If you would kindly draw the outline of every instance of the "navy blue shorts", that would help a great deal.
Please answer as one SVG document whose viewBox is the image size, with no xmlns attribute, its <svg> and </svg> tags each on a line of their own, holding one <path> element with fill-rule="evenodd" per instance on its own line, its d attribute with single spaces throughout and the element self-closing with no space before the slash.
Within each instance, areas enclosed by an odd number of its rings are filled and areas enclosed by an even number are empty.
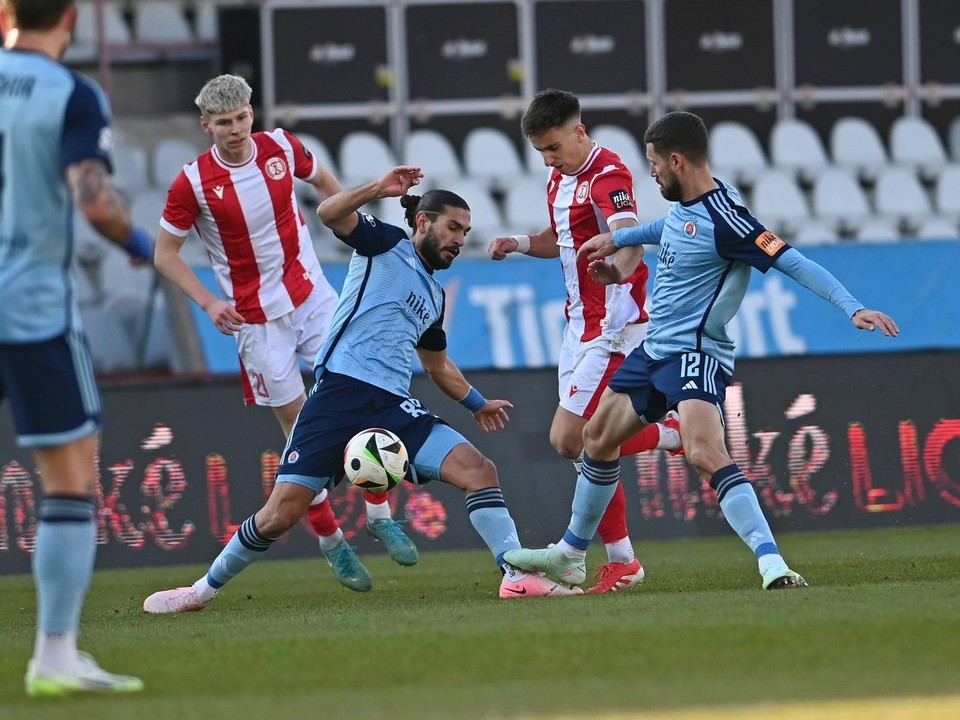
<svg viewBox="0 0 960 720">
<path fill-rule="evenodd" d="M 337 484 L 343 477 L 343 455 L 346 444 L 357 433 L 372 426 L 393 431 L 403 442 L 408 452 L 413 470 L 408 480 L 420 484 L 439 477 L 440 464 L 454 446 L 467 440 L 414 398 L 399 396 L 354 378 L 327 371 L 314 387 L 301 410 L 287 443 L 277 475 L 277 482 L 292 482 L 318 491 L 332 483 Z"/>
<path fill-rule="evenodd" d="M 82 333 L 71 332 L 45 341 L 30 343 L 0 343 L 0 400 L 10 399 L 18 446 L 39 448 L 63 445 L 91 434 L 100 428 L 102 407 L 89 350 Z"/>
<path fill-rule="evenodd" d="M 647 355 L 642 344 L 626 358 L 607 385 L 611 390 L 629 395 L 634 409 L 638 416 L 649 422 L 656 422 L 669 410 L 675 408 L 681 400 L 700 399 L 721 407 L 725 399 L 725 390 L 730 378 L 715 359 L 703 352 L 686 352 L 655 360 Z"/>
</svg>

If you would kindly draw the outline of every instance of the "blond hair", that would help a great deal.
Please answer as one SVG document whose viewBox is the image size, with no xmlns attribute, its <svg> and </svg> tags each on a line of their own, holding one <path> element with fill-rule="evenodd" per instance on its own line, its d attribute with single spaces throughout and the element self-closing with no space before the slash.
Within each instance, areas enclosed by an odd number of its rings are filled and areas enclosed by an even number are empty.
<svg viewBox="0 0 960 720">
<path fill-rule="evenodd" d="M 213 115 L 228 112 L 245 105 L 249 105 L 253 90 L 242 76 L 224 74 L 210 80 L 204 85 L 195 99 L 196 104 L 205 118 Z"/>
</svg>

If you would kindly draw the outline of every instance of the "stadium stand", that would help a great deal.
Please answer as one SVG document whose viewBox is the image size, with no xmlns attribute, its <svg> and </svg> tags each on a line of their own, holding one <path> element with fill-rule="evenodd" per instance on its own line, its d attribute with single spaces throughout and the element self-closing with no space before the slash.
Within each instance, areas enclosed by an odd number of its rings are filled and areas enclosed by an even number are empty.
<svg viewBox="0 0 960 720">
<path fill-rule="evenodd" d="M 423 168 L 426 182 L 432 187 L 443 187 L 461 181 L 464 177 L 464 170 L 453 146 L 445 136 L 435 130 L 414 130 L 407 136 L 402 153 L 403 163 L 411 165 L 418 165 Z"/>
<path fill-rule="evenodd" d="M 889 164 L 889 156 L 879 133 L 876 128 L 863 118 L 855 117 L 844 117 L 837 120 L 832 127 L 830 135 L 831 156 L 834 164 L 854 170 L 860 178 L 868 182 L 875 180 L 880 171 Z"/>
<path fill-rule="evenodd" d="M 716 174 L 726 177 L 736 184 L 751 187 L 770 167 L 766 154 L 758 138 L 749 127 L 739 122 L 731 121 L 717 122 L 710 131 L 708 152 L 710 165 Z"/>
<path fill-rule="evenodd" d="M 786 119 L 775 122 L 770 139 L 771 164 L 781 169 L 794 171 L 800 181 L 806 184 L 813 183 L 819 174 L 825 170 L 830 163 L 823 143 L 812 126 L 805 122 L 794 119 Z"/>
<path fill-rule="evenodd" d="M 467 176 L 482 181 L 494 192 L 503 192 L 514 178 L 524 175 L 527 171 L 512 141 L 498 129 L 486 127 L 472 129 L 465 137 L 463 151 L 465 172 Z"/>
<path fill-rule="evenodd" d="M 899 117 L 893 124 L 890 134 L 890 148 L 893 162 L 914 169 L 925 181 L 933 181 L 939 172 L 948 162 L 946 152 L 934 128 L 921 117 Z"/>
</svg>

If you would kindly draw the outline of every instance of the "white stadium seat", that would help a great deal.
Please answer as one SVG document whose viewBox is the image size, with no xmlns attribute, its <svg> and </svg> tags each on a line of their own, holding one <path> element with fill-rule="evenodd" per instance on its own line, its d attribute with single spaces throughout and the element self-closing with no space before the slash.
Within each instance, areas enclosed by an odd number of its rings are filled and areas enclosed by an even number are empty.
<svg viewBox="0 0 960 720">
<path fill-rule="evenodd" d="M 398 164 L 391 148 L 383 138 L 368 131 L 353 131 L 344 137 L 339 150 L 339 164 L 342 184 L 347 187 L 368 182 L 373 178 L 379 177 Z"/>
<path fill-rule="evenodd" d="M 710 131 L 708 153 L 710 165 L 716 175 L 729 180 L 738 185 L 752 185 L 770 168 L 766 155 L 760 142 L 752 130 L 745 124 L 734 121 L 723 121 L 715 124 Z"/>
<path fill-rule="evenodd" d="M 501 191 L 505 190 L 514 179 L 525 174 L 528 169 L 523 165 L 515 144 L 502 132 L 494 128 L 482 127 L 471 130 L 465 137 L 463 150 L 465 171 L 467 176 L 485 183 L 491 188 Z"/>
<path fill-rule="evenodd" d="M 855 230 L 855 237 L 858 241 L 865 242 L 897 242 L 903 239 L 895 223 L 891 219 L 878 217 L 869 219 L 861 225 Z"/>
<path fill-rule="evenodd" d="M 183 4 L 177 0 L 138 0 L 133 5 L 134 14 L 133 27 L 136 40 L 142 43 L 191 43 L 194 39 L 193 32 L 183 11 Z"/>
<path fill-rule="evenodd" d="M 799 247 L 804 247 L 834 244 L 840 241 L 840 237 L 836 230 L 831 224 L 817 220 L 812 220 L 801 227 L 789 240 L 790 244 Z"/>
<path fill-rule="evenodd" d="M 550 223 L 546 199 L 546 181 L 532 177 L 525 177 L 520 179 L 511 186 L 506 193 L 504 213 L 506 223 L 512 234 L 528 233 L 537 233 Z"/>
<path fill-rule="evenodd" d="M 940 172 L 934 193 L 936 210 L 942 215 L 954 219 L 960 218 L 960 163 L 947 166 Z"/>
<path fill-rule="evenodd" d="M 166 190 L 176 177 L 182 171 L 184 166 L 196 160 L 200 152 L 192 143 L 178 138 L 166 138 L 157 143 L 151 154 L 151 175 L 154 186 L 159 189 Z"/>
<path fill-rule="evenodd" d="M 811 213 L 805 196 L 790 173 L 782 170 L 770 170 L 758 177 L 754 186 L 751 210 L 761 223 L 779 233 L 792 234 L 810 220 Z"/>
<path fill-rule="evenodd" d="M 838 119 L 832 127 L 830 137 L 831 156 L 834 164 L 854 170 L 860 178 L 871 181 L 875 179 L 881 170 L 889 164 L 889 157 L 880 135 L 874 126 L 863 118 L 850 116 Z"/>
<path fill-rule="evenodd" d="M 628 130 L 619 126 L 607 124 L 599 124 L 588 131 L 589 136 L 601 146 L 614 152 L 619 156 L 621 160 L 633 174 L 638 175 L 645 173 L 649 165 L 643 152 L 642 152 L 635 136 Z"/>
<path fill-rule="evenodd" d="M 443 187 L 461 196 L 471 208 L 471 228 L 464 247 L 465 252 L 473 256 L 486 255 L 486 250 L 492 238 L 512 234 L 506 229 L 502 214 L 486 186 L 477 180 L 462 178 Z"/>
<path fill-rule="evenodd" d="M 922 118 L 916 117 L 900 117 L 893 123 L 890 134 L 891 157 L 894 162 L 916 170 L 925 180 L 932 180 L 947 163 L 946 152 L 940 139 L 932 125 Z"/>
<path fill-rule="evenodd" d="M 786 119 L 776 122 L 771 133 L 771 162 L 775 167 L 796 173 L 800 180 L 807 183 L 813 182 L 819 173 L 828 166 L 829 162 L 823 143 L 814 128 L 807 123 L 796 119 Z"/>
<path fill-rule="evenodd" d="M 412 130 L 405 139 L 403 154 L 404 164 L 421 166 L 424 174 L 424 182 L 430 187 L 444 187 L 450 183 L 464 177 L 463 168 L 450 141 L 439 132 L 428 129 Z"/>
<path fill-rule="evenodd" d="M 904 167 L 890 166 L 881 172 L 877 179 L 874 199 L 876 210 L 879 215 L 891 218 L 895 221 L 913 227 L 917 226 L 932 213 L 932 206 L 929 197 L 913 171 Z"/>
<path fill-rule="evenodd" d="M 870 217 L 872 213 L 866 194 L 851 170 L 838 167 L 831 167 L 822 171 L 815 179 L 812 191 L 812 208 L 814 216 L 818 219 L 845 230 L 851 230 Z"/>
<path fill-rule="evenodd" d="M 956 221 L 942 216 L 932 216 L 923 221 L 917 230 L 916 235 L 917 239 L 930 240 L 953 240 L 960 239 L 960 233 L 958 233 L 958 226 Z"/>
</svg>

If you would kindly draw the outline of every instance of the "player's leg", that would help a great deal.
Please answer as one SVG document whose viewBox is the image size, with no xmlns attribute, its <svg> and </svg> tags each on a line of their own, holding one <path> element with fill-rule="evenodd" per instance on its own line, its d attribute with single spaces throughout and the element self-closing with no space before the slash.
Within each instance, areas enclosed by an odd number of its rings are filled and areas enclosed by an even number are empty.
<svg viewBox="0 0 960 720">
<path fill-rule="evenodd" d="M 39 504 L 37 529 L 32 568 L 37 596 L 37 630 L 34 650 L 24 681 L 29 696 L 63 695 L 74 692 L 136 692 L 144 687 L 138 678 L 111 674 L 101 669 L 89 655 L 78 650 L 77 641 L 82 604 L 93 572 L 96 544 L 95 459 L 101 406 L 87 346 L 81 335 L 73 333 L 41 343 L 0 347 L 0 397 L 9 396 L 20 445 L 33 448 L 44 496 Z"/>
<path fill-rule="evenodd" d="M 462 490 L 469 518 L 474 528 L 487 545 L 504 575 L 499 594 L 502 598 L 573 594 L 581 592 L 550 580 L 542 576 L 521 572 L 504 561 L 504 553 L 519 547 L 518 535 L 514 521 L 509 512 L 500 487 L 496 467 L 458 432 L 434 419 L 421 421 L 430 425 L 429 434 L 415 452 L 414 465 L 419 481 L 438 479 Z"/>
<path fill-rule="evenodd" d="M 553 577 L 580 585 L 586 578 L 585 563 L 586 549 L 619 485 L 620 473 L 619 457 L 621 444 L 646 424 L 642 418 L 653 398 L 647 358 L 640 350 L 632 354 L 617 372 L 602 396 L 596 411 L 584 427 L 584 452 L 583 469 L 577 480 L 570 523 L 562 539 L 553 547 L 542 550 L 518 550 L 507 555 L 507 561 L 524 568 L 542 571 Z M 653 409 L 649 415 L 656 417 L 662 415 L 663 410 Z"/>
<path fill-rule="evenodd" d="M 296 352 L 299 358 L 310 365 L 314 362 L 325 341 L 338 301 L 337 294 L 323 276 L 314 280 L 314 290 L 305 302 L 293 312 L 292 328 L 296 335 Z M 370 588 L 358 586 L 354 579 L 368 574 L 351 546 L 346 543 L 325 493 L 319 493 L 308 513 L 308 520 L 318 536 L 321 548 L 341 582 L 352 589 L 361 590 Z M 405 533 L 400 523 L 393 520 L 389 503 L 389 494 L 364 491 L 367 533 L 383 544 L 391 558 L 400 565 L 411 566 L 418 561 L 418 552 L 414 543 Z M 346 574 L 339 573 L 337 568 L 343 568 Z M 285 434 L 289 437 L 289 432 L 285 427 Z M 332 559 L 330 553 L 335 553 L 336 557 Z"/>
<path fill-rule="evenodd" d="M 764 590 L 802 587 L 807 584 L 801 576 L 789 568 L 781 555 L 769 525 L 764 515 L 753 486 L 738 465 L 732 461 L 726 449 L 720 404 L 699 398 L 690 398 L 679 402 L 679 410 L 684 429 L 684 439 L 688 460 L 717 493 L 719 504 L 727 521 L 756 556 Z"/>
</svg>

